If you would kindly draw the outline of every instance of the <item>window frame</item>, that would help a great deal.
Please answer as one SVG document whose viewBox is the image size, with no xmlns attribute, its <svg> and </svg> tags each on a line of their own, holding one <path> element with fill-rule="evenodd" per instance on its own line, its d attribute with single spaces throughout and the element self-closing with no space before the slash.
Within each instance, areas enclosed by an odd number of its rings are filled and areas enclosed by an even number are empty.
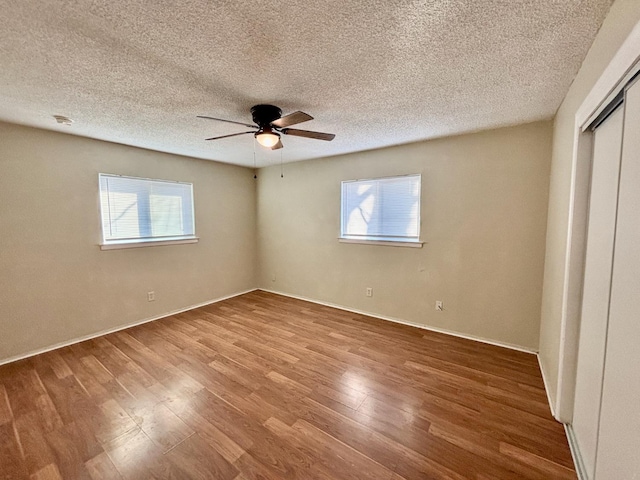
<svg viewBox="0 0 640 480">
<path fill-rule="evenodd" d="M 421 214 L 422 192 L 422 173 L 413 173 L 411 174 L 393 175 L 381 177 L 346 180 L 341 181 L 340 196 L 340 232 L 338 240 L 341 243 L 376 245 L 403 247 L 422 248 L 424 243 L 421 239 L 421 225 L 422 221 Z M 417 235 L 414 240 L 409 237 L 398 237 L 398 240 L 394 240 L 392 236 L 366 237 L 365 236 L 359 237 L 345 234 L 344 197 L 344 191 L 345 184 L 360 182 L 368 182 L 384 180 L 390 180 L 398 178 L 404 178 L 406 177 L 418 177 L 419 194 L 418 209 Z"/>
<path fill-rule="evenodd" d="M 193 183 L 170 180 L 149 178 L 107 173 L 98 173 L 98 194 L 100 217 L 101 242 L 99 245 L 102 250 L 107 250 L 169 245 L 197 243 L 200 238 L 196 236 L 195 215 L 195 201 Z M 163 236 L 107 240 L 104 228 L 105 223 L 102 196 L 102 177 L 121 178 L 149 182 L 157 182 L 171 184 L 177 184 L 189 186 L 191 201 L 191 220 L 193 227 L 193 234 L 185 235 Z"/>
</svg>

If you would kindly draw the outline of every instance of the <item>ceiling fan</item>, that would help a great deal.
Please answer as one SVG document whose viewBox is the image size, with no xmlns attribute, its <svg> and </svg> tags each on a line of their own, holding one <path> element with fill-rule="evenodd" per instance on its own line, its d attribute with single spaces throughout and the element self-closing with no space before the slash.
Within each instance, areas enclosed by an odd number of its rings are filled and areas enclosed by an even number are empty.
<svg viewBox="0 0 640 480">
<path fill-rule="evenodd" d="M 283 116 L 280 108 L 273 105 L 260 104 L 252 107 L 250 111 L 255 125 L 245 123 L 205 116 L 196 116 L 199 118 L 209 119 L 253 128 L 254 130 L 209 138 L 205 140 L 214 140 L 253 133 L 257 141 L 263 146 L 272 150 L 281 149 L 283 145 L 280 138 L 280 134 L 296 136 L 329 141 L 334 140 L 335 134 L 331 134 L 311 131 L 287 128 L 290 126 L 314 119 L 313 117 L 303 112 L 299 111 Z"/>
</svg>

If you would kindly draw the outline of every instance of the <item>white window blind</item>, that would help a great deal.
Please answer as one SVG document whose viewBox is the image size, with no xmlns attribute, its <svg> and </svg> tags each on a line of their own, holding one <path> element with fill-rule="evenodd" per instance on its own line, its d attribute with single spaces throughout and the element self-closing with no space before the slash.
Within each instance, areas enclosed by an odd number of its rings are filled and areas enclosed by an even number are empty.
<svg viewBox="0 0 640 480">
<path fill-rule="evenodd" d="M 104 244 L 178 240 L 195 238 L 193 196 L 193 184 L 159 180 L 154 180 L 105 174 L 99 174 L 102 224 L 103 240 Z"/>
<path fill-rule="evenodd" d="M 342 181 L 341 214 L 341 238 L 357 240 L 369 240 L 407 242 L 418 242 L 420 231 L 420 211 L 421 175 L 411 175 L 364 180 Z"/>
</svg>

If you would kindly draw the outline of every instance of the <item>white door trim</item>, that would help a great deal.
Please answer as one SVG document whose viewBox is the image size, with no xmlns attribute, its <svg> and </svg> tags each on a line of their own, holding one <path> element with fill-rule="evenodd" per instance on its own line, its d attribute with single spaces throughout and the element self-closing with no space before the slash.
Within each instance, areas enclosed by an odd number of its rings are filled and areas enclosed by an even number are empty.
<svg viewBox="0 0 640 480">
<path fill-rule="evenodd" d="M 564 423 L 570 423 L 572 419 L 577 355 L 581 297 L 583 276 L 591 160 L 592 148 L 592 132 L 582 132 L 582 128 L 585 124 L 621 84 L 627 75 L 640 59 L 640 20 L 632 30 L 592 88 L 575 115 L 574 128 L 574 140 L 567 239 L 567 249 L 565 259 L 565 274 L 563 288 L 558 380 L 556 401 L 554 410 L 556 419 Z"/>
</svg>

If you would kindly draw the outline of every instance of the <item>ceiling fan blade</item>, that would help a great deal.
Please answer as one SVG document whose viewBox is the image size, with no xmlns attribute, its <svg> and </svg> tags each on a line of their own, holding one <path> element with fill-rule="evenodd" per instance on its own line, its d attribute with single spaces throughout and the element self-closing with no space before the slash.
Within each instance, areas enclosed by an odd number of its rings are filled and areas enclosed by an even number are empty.
<svg viewBox="0 0 640 480">
<path fill-rule="evenodd" d="M 304 130 L 286 128 L 281 131 L 283 134 L 296 136 L 309 138 L 322 140 L 329 141 L 333 140 L 335 138 L 335 134 L 324 133 Z"/>
<path fill-rule="evenodd" d="M 256 127 L 255 125 L 239 122 L 212 117 L 206 116 L 197 116 L 197 118 L 209 119 L 223 122 L 241 125 L 252 128 Z"/>
<path fill-rule="evenodd" d="M 272 147 L 271 146 L 271 150 L 275 150 L 283 148 L 283 144 L 282 144 L 281 140 L 278 140 L 278 143 Z"/>
<path fill-rule="evenodd" d="M 297 111 L 290 114 L 284 116 L 271 122 L 271 126 L 272 125 L 278 128 L 282 128 L 308 121 L 313 119 L 313 117 L 301 111 Z"/>
<path fill-rule="evenodd" d="M 237 133 L 226 135 L 215 137 L 213 137 L 205 139 L 206 140 L 214 140 L 242 135 L 251 133 L 255 133 L 257 130 L 255 131 L 249 131 Z"/>
</svg>

